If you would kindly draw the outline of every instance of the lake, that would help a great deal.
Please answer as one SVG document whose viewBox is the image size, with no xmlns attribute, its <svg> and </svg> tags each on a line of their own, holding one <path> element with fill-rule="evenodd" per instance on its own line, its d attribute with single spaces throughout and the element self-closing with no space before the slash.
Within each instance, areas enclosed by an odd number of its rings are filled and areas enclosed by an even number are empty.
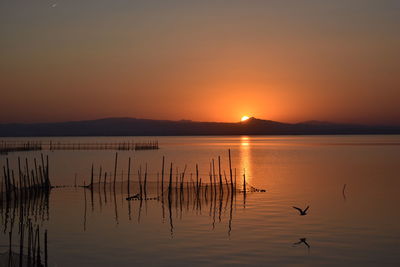
<svg viewBox="0 0 400 267">
<path fill-rule="evenodd" d="M 48 266 L 122 266 L 143 265 L 157 266 L 216 265 L 330 265 L 395 266 L 400 264 L 400 214 L 398 206 L 400 202 L 400 135 L 379 135 L 375 136 L 217 136 L 195 137 L 90 137 L 68 138 L 33 138 L 25 139 L 59 142 L 103 142 L 159 140 L 160 150 L 118 151 L 116 184 L 96 184 L 92 190 L 79 186 L 90 184 L 92 163 L 97 183 L 101 165 L 103 175 L 107 171 L 109 183 L 113 178 L 116 151 L 108 150 L 80 151 L 42 151 L 49 159 L 49 175 L 53 186 L 61 186 L 51 189 L 48 201 L 44 206 L 38 201 L 31 204 L 29 219 L 42 231 L 47 230 Z M 13 207 L 6 209 L 1 207 L 0 266 L 8 266 L 9 233 L 12 228 L 12 253 L 19 253 L 18 218 L 20 213 Z M 231 150 L 233 179 L 237 180 L 235 193 L 226 186 L 223 194 L 209 183 L 212 159 L 217 173 L 220 155 L 222 182 L 230 181 L 228 149 Z M 168 186 L 171 162 L 173 186 L 185 168 L 185 181 L 196 181 L 196 163 L 203 188 L 198 192 L 194 182 L 185 183 L 189 189 L 172 186 L 172 197 L 161 196 L 171 194 L 161 190 L 162 160 L 165 156 L 165 190 Z M 40 152 L 19 152 L 0 156 L 0 166 L 5 165 L 7 156 L 12 169 L 17 170 L 17 158 L 26 159 L 33 166 L 33 158 L 40 158 Z M 139 193 L 138 170 L 143 180 L 147 163 L 148 200 L 126 200 L 127 196 Z M 128 157 L 132 162 L 130 173 L 130 195 L 127 190 Z M 306 216 L 300 216 L 293 206 L 303 208 L 310 206 Z M 246 177 L 248 193 L 243 193 L 243 173 Z M 251 192 L 250 188 L 265 189 L 267 192 Z M 3 140 L 25 140 L 21 138 L 3 138 Z M 43 259 L 43 245 L 40 250 Z"/>
</svg>

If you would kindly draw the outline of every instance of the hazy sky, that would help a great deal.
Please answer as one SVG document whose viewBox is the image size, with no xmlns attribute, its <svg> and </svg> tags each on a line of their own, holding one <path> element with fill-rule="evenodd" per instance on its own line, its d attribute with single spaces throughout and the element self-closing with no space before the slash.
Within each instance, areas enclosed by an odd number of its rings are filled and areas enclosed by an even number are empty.
<svg viewBox="0 0 400 267">
<path fill-rule="evenodd" d="M 400 124 L 400 1 L 366 0 L 323 1 L 247 0 L 152 1 L 114 0 L 61 0 L 57 1 L 37 0 L 1 0 L 0 5 L 0 122 L 27 122 L 77 120 L 107 117 L 129 117 L 163 119 L 187 119 L 207 121 L 238 121 L 242 115 L 288 122 L 318 120 L 380 124 Z"/>
</svg>

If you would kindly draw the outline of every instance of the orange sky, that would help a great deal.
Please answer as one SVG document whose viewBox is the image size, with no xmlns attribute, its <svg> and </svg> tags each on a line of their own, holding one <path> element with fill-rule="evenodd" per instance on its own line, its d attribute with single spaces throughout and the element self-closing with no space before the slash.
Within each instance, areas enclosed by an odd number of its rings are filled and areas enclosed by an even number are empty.
<svg viewBox="0 0 400 267">
<path fill-rule="evenodd" d="M 85 1 L 63 1 L 53 8 L 45 1 L 9 1 L 0 4 L 0 33 L 2 37 L 0 44 L 0 86 L 1 90 L 0 122 L 26 122 L 76 120 L 109 117 L 130 117 L 179 120 L 184 119 L 207 121 L 238 121 L 243 115 L 288 122 L 315 120 L 377 124 L 400 124 L 400 52 L 400 7 L 397 1 L 304 1 L 201 1 L 121 1 L 89 0 Z"/>
</svg>

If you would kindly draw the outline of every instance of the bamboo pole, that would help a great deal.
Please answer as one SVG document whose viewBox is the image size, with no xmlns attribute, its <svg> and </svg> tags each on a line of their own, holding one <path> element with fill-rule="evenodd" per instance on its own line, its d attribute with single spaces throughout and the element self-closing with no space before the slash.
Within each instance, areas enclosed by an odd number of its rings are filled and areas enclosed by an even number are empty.
<svg viewBox="0 0 400 267">
<path fill-rule="evenodd" d="M 222 191 L 223 193 L 222 180 L 221 167 L 221 163 L 220 156 L 218 156 L 218 169 L 219 175 L 220 191 Z"/>
<path fill-rule="evenodd" d="M 141 173 L 141 164 L 138 171 L 138 173 L 139 187 L 139 191 L 140 199 L 142 200 L 143 197 L 142 192 L 142 188 Z"/>
<path fill-rule="evenodd" d="M 163 155 L 162 164 L 162 173 L 161 177 L 162 175 L 161 180 L 161 191 L 162 197 L 163 199 L 164 191 L 164 172 L 165 158 Z"/>
<path fill-rule="evenodd" d="M 127 185 L 127 193 L 129 197 L 130 194 L 130 178 L 131 162 L 131 157 L 129 157 L 128 162 L 128 169 L 127 180 L 128 178 Z"/>
<path fill-rule="evenodd" d="M 229 148 L 228 152 L 229 156 L 229 163 L 230 175 L 231 191 L 233 193 L 234 186 L 233 185 L 233 178 L 232 169 L 231 156 L 231 152 Z"/>
<path fill-rule="evenodd" d="M 246 193 L 246 179 L 245 170 L 244 168 L 243 179 L 243 191 L 245 195 Z"/>
<path fill-rule="evenodd" d="M 50 188 L 51 186 L 49 175 L 49 159 L 47 154 L 46 156 L 46 182 L 47 188 Z"/>
<path fill-rule="evenodd" d="M 118 153 L 116 153 L 115 158 L 114 173 L 114 191 L 115 189 L 116 177 L 117 171 L 118 157 Z"/>
<path fill-rule="evenodd" d="M 196 164 L 196 192 L 198 192 L 199 188 L 199 175 L 198 164 Z"/>
<path fill-rule="evenodd" d="M 173 165 L 171 161 L 170 170 L 170 175 L 169 182 L 168 191 L 168 195 L 169 199 L 171 195 L 172 183 L 172 174 L 173 170 L 172 169 Z"/>
<path fill-rule="evenodd" d="M 144 191 L 145 199 L 147 199 L 147 164 L 146 162 L 145 168 L 144 183 Z"/>
</svg>

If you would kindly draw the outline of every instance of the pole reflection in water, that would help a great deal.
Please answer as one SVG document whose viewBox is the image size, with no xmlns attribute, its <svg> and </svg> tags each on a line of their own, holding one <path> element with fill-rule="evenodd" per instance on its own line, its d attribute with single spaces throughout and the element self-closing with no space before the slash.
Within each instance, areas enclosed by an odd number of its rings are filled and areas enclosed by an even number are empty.
<svg viewBox="0 0 400 267">
<path fill-rule="evenodd" d="M 93 199 L 94 203 L 95 211 L 91 211 L 101 213 L 111 209 L 114 210 L 114 219 L 116 224 L 119 224 L 119 210 L 125 210 L 129 221 L 131 221 L 133 215 L 132 212 L 137 206 L 137 223 L 140 224 L 143 216 L 142 207 L 149 205 L 148 209 L 157 209 L 161 210 L 161 223 L 164 223 L 165 203 L 167 207 L 169 230 L 172 239 L 174 232 L 174 218 L 181 220 L 185 220 L 185 215 L 190 216 L 194 215 L 199 216 L 204 216 L 203 209 L 207 210 L 206 216 L 210 218 L 210 229 L 214 230 L 216 225 L 216 216 L 218 216 L 218 223 L 225 223 L 223 218 L 226 218 L 228 236 L 230 236 L 233 228 L 232 223 L 235 211 L 234 206 L 238 195 L 244 199 L 245 195 L 242 191 L 236 190 L 236 186 L 224 183 L 220 189 L 220 183 L 203 184 L 201 178 L 197 182 L 184 181 L 184 174 L 179 174 L 177 182 L 169 182 L 166 194 L 161 193 L 157 195 L 157 182 L 147 182 L 147 198 L 141 197 L 139 192 L 136 199 L 124 200 L 128 202 L 125 206 L 118 200 L 120 196 L 125 198 L 127 188 L 118 186 L 118 181 L 115 188 L 106 187 L 95 184 L 91 187 L 83 187 L 84 193 L 84 232 L 90 225 L 87 216 L 87 190 L 97 191 L 98 197 Z M 134 192 L 140 188 L 140 181 L 131 181 L 130 191 Z M 111 193 L 112 195 L 111 201 L 104 201 L 100 209 L 100 205 L 96 205 L 96 200 L 100 201 Z"/>
</svg>

